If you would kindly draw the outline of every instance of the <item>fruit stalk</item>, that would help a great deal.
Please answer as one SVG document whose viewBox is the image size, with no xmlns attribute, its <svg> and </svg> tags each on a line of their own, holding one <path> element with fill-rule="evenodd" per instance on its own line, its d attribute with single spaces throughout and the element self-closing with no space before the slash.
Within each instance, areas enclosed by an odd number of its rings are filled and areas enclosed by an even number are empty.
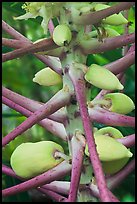
<svg viewBox="0 0 137 204">
<path fill-rule="evenodd" d="M 113 189 L 121 183 L 134 169 L 135 167 L 135 159 L 132 159 L 124 168 L 114 175 L 112 176 L 107 179 L 108 187 L 111 189 Z"/>
<path fill-rule="evenodd" d="M 117 139 L 117 140 L 127 147 L 129 147 L 129 148 L 135 145 L 135 134 L 131 134 L 131 135 L 126 136 L 122 138 Z"/>
<path fill-rule="evenodd" d="M 8 54 L 3 54 L 2 57 L 2 62 L 4 62 L 17 58 L 24 56 L 26 54 L 34 53 L 37 52 L 50 50 L 54 49 L 58 47 L 53 41 L 50 37 L 49 39 L 45 39 L 41 41 L 34 44 L 28 45 L 26 47 L 20 48 L 16 50 L 6 53 Z"/>
<path fill-rule="evenodd" d="M 47 119 L 44 119 L 37 123 L 47 130 L 52 133 L 52 134 L 57 136 L 65 141 L 67 141 L 67 136 L 66 131 L 63 125 L 64 124 L 62 124 L 58 122 L 56 122 L 46 118 Z M 6 105 L 7 105 L 11 108 L 12 108 L 18 112 L 19 112 L 23 115 L 27 117 L 31 116 L 33 113 L 34 112 L 27 110 L 29 109 L 24 108 L 21 106 L 2 96 L 2 102 Z"/>
<path fill-rule="evenodd" d="M 90 118 L 90 120 L 95 121 L 99 123 L 101 123 L 112 126 L 121 126 L 130 127 L 128 126 L 134 127 L 135 125 L 135 117 L 125 115 L 112 112 L 111 112 L 100 107 L 95 107 L 97 108 L 89 108 L 88 110 Z"/>
<path fill-rule="evenodd" d="M 98 39 L 84 39 L 84 36 L 78 43 L 79 45 L 82 49 L 85 54 L 95 54 L 108 51 L 111 50 L 115 50 L 113 49 L 119 48 L 125 45 L 128 45 L 130 43 L 134 43 L 135 41 L 135 34 L 133 33 L 129 33 L 131 34 L 126 34 L 118 36 L 111 38 L 105 38 L 103 41 L 103 42 L 98 41 Z"/>
<path fill-rule="evenodd" d="M 12 48 L 16 48 L 17 49 L 24 46 L 25 43 L 23 42 L 25 41 L 13 39 L 2 38 L 2 44 L 3 46 L 7 46 Z"/>
<path fill-rule="evenodd" d="M 51 190 L 43 189 L 45 188 L 41 187 L 37 189 L 39 190 L 39 191 L 45 194 L 49 197 L 53 199 L 52 200 L 56 201 L 57 202 L 64 202 L 66 199 L 67 198 Z"/>
<path fill-rule="evenodd" d="M 26 181 L 20 184 L 18 184 L 12 187 L 4 189 L 2 192 L 2 195 L 3 197 L 8 196 L 19 193 L 20 192 L 28 191 L 30 189 L 38 187 L 51 182 L 58 179 L 62 178 L 66 175 L 71 171 L 71 166 L 68 162 L 64 161 L 52 169 L 40 175 Z"/>
<path fill-rule="evenodd" d="M 13 37 L 18 40 L 20 40 L 24 42 L 24 46 L 28 46 L 28 44 L 32 45 L 33 43 L 28 39 L 24 36 L 18 32 L 4 21 L 2 21 L 2 29 L 7 32 L 7 33 Z M 54 64 L 52 60 L 50 60 L 50 56 L 45 56 L 38 54 L 32 54 L 40 60 L 47 66 L 48 66 L 58 73 L 58 74 L 62 74 L 62 70 L 56 66 L 55 62 Z"/>
<path fill-rule="evenodd" d="M 61 194 L 68 195 L 70 186 L 70 182 L 64 181 L 54 181 L 48 184 L 46 184 L 42 186 L 40 186 L 44 189 L 50 190 Z M 3 164 L 2 165 L 2 173 L 3 173 L 12 177 L 17 178 L 18 178 L 18 179 L 23 181 L 24 179 L 16 175 L 13 170 L 9 167 Z M 39 188 L 40 187 L 36 188 L 39 189 Z"/>
<path fill-rule="evenodd" d="M 127 68 L 128 68 L 135 63 L 135 51 L 132 51 L 134 52 L 129 52 L 131 53 L 127 54 L 123 57 L 111 63 L 104 65 L 105 69 L 106 68 L 115 74 L 119 74 L 120 73 L 127 70 Z"/>
<path fill-rule="evenodd" d="M 76 202 L 77 196 L 79 185 L 81 173 L 82 166 L 84 153 L 85 146 L 86 142 L 85 139 L 81 133 L 77 132 L 76 135 L 73 136 L 72 141 L 72 163 L 71 180 L 69 192 L 69 195 L 67 201 L 68 202 Z"/>
<path fill-rule="evenodd" d="M 66 90 L 64 89 L 61 90 L 50 99 L 49 101 L 36 111 L 28 118 L 11 132 L 3 138 L 2 143 L 2 145 L 3 147 L 12 140 L 16 137 L 21 134 L 25 131 L 30 128 L 35 124 L 46 117 L 46 116 L 51 114 L 55 112 L 59 109 L 65 104 L 69 103 L 71 95 L 68 91 L 67 87 Z"/>
<path fill-rule="evenodd" d="M 101 164 L 101 163 L 98 156 L 95 144 L 93 133 L 92 126 L 89 116 L 86 104 L 86 100 L 85 89 L 86 91 L 85 83 L 83 77 L 83 73 L 81 73 L 79 69 L 75 70 L 72 68 L 70 71 L 70 77 L 73 83 L 75 89 L 76 95 L 80 110 L 82 120 L 85 133 L 86 139 L 89 149 L 90 154 L 90 158 L 93 168 L 99 190 L 100 196 L 101 201 L 106 202 L 111 202 L 111 200 L 108 194 L 108 190 L 105 179 Z"/>
<path fill-rule="evenodd" d="M 123 10 L 126 10 L 133 6 L 136 3 L 132 2 L 122 2 L 118 4 L 102 10 L 94 12 L 91 12 L 87 14 L 86 13 L 82 15 L 74 15 L 74 18 L 72 15 L 72 19 L 75 24 L 86 25 L 95 24 L 99 23 L 102 19 L 107 17 L 113 14 L 118 13 Z"/>
<path fill-rule="evenodd" d="M 6 98 L 15 103 L 32 112 L 34 112 L 44 105 L 45 104 L 37 101 L 35 101 L 33 100 L 23 96 L 4 87 L 2 87 L 2 95 Z M 67 118 L 67 117 L 64 111 L 62 110 L 58 110 L 58 111 L 47 117 L 48 118 L 57 122 L 59 122 L 63 123 Z M 7 101 L 6 104 L 10 107 L 11 104 Z M 65 107 L 65 104 L 64 105 Z"/>
</svg>

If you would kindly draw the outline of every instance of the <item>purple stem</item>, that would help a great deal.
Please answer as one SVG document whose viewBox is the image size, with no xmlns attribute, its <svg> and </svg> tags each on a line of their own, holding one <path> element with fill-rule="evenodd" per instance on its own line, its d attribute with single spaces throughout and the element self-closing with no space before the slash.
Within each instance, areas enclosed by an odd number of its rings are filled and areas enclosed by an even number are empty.
<svg viewBox="0 0 137 204">
<path fill-rule="evenodd" d="M 24 36 L 18 32 L 13 28 L 5 22 L 3 20 L 2 22 L 2 26 L 3 30 L 4 30 L 9 34 L 18 40 L 20 40 L 24 42 L 24 45 L 21 46 L 28 46 L 29 44 L 32 45 L 33 43 L 28 39 Z M 35 56 L 45 64 L 55 71 L 56 72 L 61 75 L 62 73 L 62 69 L 59 68 L 61 67 L 58 68 L 55 63 L 53 63 L 49 56 L 45 56 L 38 54 L 34 54 L 34 56 Z"/>
<path fill-rule="evenodd" d="M 128 23 L 124 25 L 124 33 L 127 34 L 129 33 L 129 24 Z M 124 46 L 122 52 L 122 53 L 124 57 L 127 53 L 128 51 L 128 46 Z M 124 16 L 128 21 L 128 14 L 129 10 L 125 10 L 124 12 Z"/>
<path fill-rule="evenodd" d="M 102 97 L 108 93 L 111 93 L 113 91 L 109 90 L 104 90 L 102 89 L 93 100 L 104 98 Z"/>
<path fill-rule="evenodd" d="M 135 42 L 129 49 L 127 53 L 127 54 L 131 54 L 130 53 L 135 51 Z"/>
<path fill-rule="evenodd" d="M 49 67 L 60 75 L 62 75 L 62 67 L 59 66 L 58 68 L 58 64 L 57 60 L 54 59 L 53 61 L 53 58 L 51 56 L 36 54 L 32 54 L 45 64 L 47 65 L 45 66 L 49 66 Z"/>
<path fill-rule="evenodd" d="M 19 105 L 27 109 L 32 112 L 34 112 L 44 105 L 45 104 L 37 101 L 35 101 L 19 94 L 8 89 L 4 87 L 2 87 L 2 95 L 7 98 L 13 102 L 14 102 Z M 48 116 L 48 118 L 57 122 L 61 122 L 62 123 L 66 120 L 66 116 L 64 112 L 64 111 L 59 110 L 53 114 Z M 10 103 L 7 102 L 7 104 L 10 108 Z M 15 108 L 13 107 L 12 107 L 13 109 Z"/>
<path fill-rule="evenodd" d="M 120 202 L 116 196 L 109 190 L 108 189 L 108 193 L 110 197 L 112 202 Z"/>
<path fill-rule="evenodd" d="M 113 176 L 112 176 L 107 179 L 108 185 L 110 189 L 113 189 L 119 185 L 134 169 L 135 167 L 135 159 L 132 160 L 120 171 Z"/>
<path fill-rule="evenodd" d="M 2 29 L 12 36 L 13 37 L 18 40 L 22 40 L 28 42 L 28 39 L 25 37 L 20 33 L 13 28 L 4 21 L 2 19 Z"/>
<path fill-rule="evenodd" d="M 42 186 L 42 188 L 52 191 L 63 194 L 68 195 L 70 186 L 70 182 L 58 181 L 54 181 L 50 183 Z M 2 165 L 2 173 L 6 174 L 7 175 L 11 176 L 15 178 L 19 178 L 18 179 L 23 181 L 24 179 L 16 175 L 13 170 L 9 167 L 3 164 Z M 38 191 L 39 186 L 37 189 Z"/>
<path fill-rule="evenodd" d="M 119 139 L 117 139 L 118 141 L 128 148 L 129 148 L 135 145 L 135 134 L 131 134 L 133 135 L 129 135 Z"/>
<path fill-rule="evenodd" d="M 54 27 L 53 20 L 52 22 L 51 18 L 48 24 L 48 28 L 51 36 L 53 35 Z"/>
<path fill-rule="evenodd" d="M 86 139 L 88 146 L 90 157 L 93 169 L 96 179 L 99 190 L 100 196 L 101 201 L 106 202 L 111 202 L 111 200 L 108 194 L 108 189 L 106 183 L 104 174 L 102 168 L 101 163 L 98 156 L 94 139 L 92 128 L 92 126 L 88 112 L 87 106 L 86 103 L 86 89 L 85 82 L 83 78 L 83 73 L 82 73 L 78 70 L 74 70 L 73 67 L 72 68 L 70 71 L 70 76 L 74 86 L 77 100 L 79 105 L 81 116 L 82 121 L 85 133 Z"/>
<path fill-rule="evenodd" d="M 16 175 L 13 170 L 9 167 L 5 166 L 7 165 L 2 164 L 2 173 L 3 173 L 10 176 L 17 178 L 22 180 L 22 178 Z"/>
<path fill-rule="evenodd" d="M 70 100 L 70 93 L 69 93 L 63 89 L 56 94 L 46 103 L 36 111 L 28 118 L 11 132 L 3 138 L 2 143 L 2 145 L 3 147 L 16 137 L 24 132 L 28 129 L 32 127 L 33 125 L 37 123 L 41 120 L 45 118 L 49 115 L 55 112 L 62 107 L 67 104 Z"/>
<path fill-rule="evenodd" d="M 132 52 L 128 53 L 130 54 L 127 54 L 123 57 L 115 61 L 104 66 L 106 68 L 115 74 L 119 74 L 119 73 L 124 71 L 128 68 L 133 64 L 135 63 L 135 51 Z"/>
<path fill-rule="evenodd" d="M 88 109 L 90 118 L 91 120 L 96 122 L 112 126 L 120 126 L 131 127 L 135 127 L 135 117 L 125 115 L 116 113 L 115 112 L 111 112 L 99 107 L 95 108 L 90 108 Z"/>
<path fill-rule="evenodd" d="M 82 15 L 74 15 L 74 19 L 72 15 L 72 18 L 73 22 L 77 24 L 84 25 L 96 24 L 100 22 L 103 19 L 113 14 L 118 13 L 123 10 L 126 10 L 133 6 L 136 3 L 134 2 L 122 2 L 118 4 L 102 10 L 89 13 L 90 14 L 86 14 L 86 13 Z"/>
<path fill-rule="evenodd" d="M 16 48 L 17 49 L 24 46 L 24 41 L 20 40 L 12 39 L 2 38 L 2 44 L 3 46 L 7 46 L 12 48 Z"/>
<path fill-rule="evenodd" d="M 71 166 L 68 162 L 64 161 L 52 169 L 42 174 L 31 179 L 20 184 L 18 184 L 12 187 L 4 189 L 2 192 L 2 196 L 4 197 L 19 193 L 20 192 L 28 191 L 30 189 L 42 186 L 43 185 L 51 182 L 58 179 L 62 178 L 66 175 L 71 171 Z"/>
<path fill-rule="evenodd" d="M 123 115 L 105 110 L 102 108 L 97 109 L 95 108 L 89 108 L 89 113 L 93 121 L 106 124 L 109 125 L 122 126 L 129 126 L 134 127 L 135 123 L 135 118 L 130 116 Z M 38 102 L 32 100 L 18 94 L 4 87 L 2 89 L 2 95 L 18 104 L 31 111 L 32 112 L 36 111 L 39 108 L 43 105 Z M 64 120 L 65 122 L 67 117 L 66 114 L 61 111 L 60 114 L 58 110 L 57 112 L 49 116 L 48 117 L 48 118 L 62 123 Z M 100 93 L 101 96 L 105 94 L 107 92 L 104 90 L 103 89 Z M 111 119 L 112 117 L 112 121 L 111 123 Z"/>
<path fill-rule="evenodd" d="M 49 39 L 47 39 L 41 40 L 41 41 L 34 44 L 29 44 L 28 42 L 28 45 L 26 47 L 20 48 L 16 50 L 12 51 L 2 55 L 2 62 L 4 62 L 20 57 L 26 55 L 24 54 L 28 54 L 38 52 L 46 51 L 54 49 L 58 47 L 53 41 L 50 37 Z"/>
<path fill-rule="evenodd" d="M 69 194 L 70 182 L 66 181 L 54 181 L 49 184 L 43 185 L 42 187 L 49 190 L 53 190 L 55 192 L 60 193 L 64 195 L 68 195 Z"/>
<path fill-rule="evenodd" d="M 113 49 L 119 48 L 123 46 L 128 44 L 136 42 L 135 41 L 135 33 L 130 33 L 132 34 L 127 34 L 118 36 L 111 38 L 105 38 L 102 43 L 96 39 L 93 40 L 89 39 L 91 40 L 84 40 L 84 37 L 83 40 L 81 40 L 79 44 L 85 54 L 95 54 L 105 52 L 111 50 L 115 50 Z"/>
<path fill-rule="evenodd" d="M 65 199 L 66 201 L 66 197 L 63 196 L 58 194 L 59 193 L 53 192 L 55 191 L 44 189 L 43 187 L 39 187 L 41 188 L 36 189 L 43 193 L 47 195 L 49 197 L 53 199 L 54 201 L 59 202 L 64 202 Z"/>
<path fill-rule="evenodd" d="M 66 141 L 67 141 L 67 135 L 64 127 L 63 124 L 53 121 L 49 119 L 44 119 L 41 121 L 37 123 L 40 125 L 52 133 L 52 134 L 57 136 Z M 3 103 L 13 109 L 19 112 L 25 116 L 28 117 L 34 113 L 30 111 L 25 108 L 24 108 L 21 106 L 6 98 L 2 96 L 2 103 Z"/>
<path fill-rule="evenodd" d="M 81 172 L 83 161 L 84 151 L 86 143 L 85 138 L 79 133 L 75 135 L 74 135 L 72 139 L 72 165 L 71 176 L 71 180 L 69 194 L 67 201 L 68 202 L 76 202 L 78 189 L 79 188 L 79 184 L 80 180 Z"/>
</svg>

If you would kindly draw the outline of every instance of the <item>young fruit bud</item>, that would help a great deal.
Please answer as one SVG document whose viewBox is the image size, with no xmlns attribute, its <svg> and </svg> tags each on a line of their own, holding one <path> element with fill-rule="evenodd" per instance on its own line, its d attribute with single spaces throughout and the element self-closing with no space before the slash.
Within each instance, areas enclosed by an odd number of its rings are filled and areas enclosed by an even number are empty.
<svg viewBox="0 0 137 204">
<path fill-rule="evenodd" d="M 132 153 L 122 144 L 113 138 L 108 136 L 102 135 L 98 135 L 94 137 L 95 141 L 95 143 L 97 146 L 97 151 L 99 155 L 100 160 L 103 161 L 110 161 L 126 158 L 132 157 Z M 86 146 L 85 150 L 85 154 L 88 156 L 89 156 L 88 147 Z"/>
<path fill-rule="evenodd" d="M 120 35 L 117 31 L 111 28 L 105 28 L 106 32 L 109 38 L 110 37 L 115 37 Z"/>
<path fill-rule="evenodd" d="M 108 161 L 107 163 L 107 161 L 103 161 L 102 163 L 102 167 L 105 174 L 114 174 L 121 170 L 127 163 L 129 159 L 130 158 L 123 158 L 121 159 L 112 161 Z"/>
<path fill-rule="evenodd" d="M 113 127 L 104 127 L 98 130 L 94 133 L 95 136 L 100 135 L 105 135 L 111 137 L 115 139 L 122 138 L 123 136 L 121 132 L 117 129 Z"/>
<path fill-rule="evenodd" d="M 128 23 L 128 20 L 121 14 L 123 13 L 118 13 L 120 14 L 114 14 L 109 16 L 102 20 L 103 23 L 111 25 L 120 25 Z M 96 12 L 97 11 L 101 10 L 111 7 L 108 5 L 100 4 L 96 4 L 94 8 Z"/>
<path fill-rule="evenodd" d="M 62 80 L 61 76 L 54 71 L 48 67 L 46 68 L 45 68 L 36 73 L 34 79 L 33 77 L 33 82 L 35 82 L 39 84 L 40 85 L 46 86 L 50 86 L 57 85 L 62 83 Z"/>
<path fill-rule="evenodd" d="M 27 143 L 23 143 L 16 148 L 11 156 L 10 163 L 12 168 L 17 175 L 23 178 L 31 178 L 49 170 L 50 169 L 54 167 L 63 161 L 63 159 L 61 158 L 56 158 L 55 156 L 55 152 L 63 152 L 64 154 L 64 151 L 62 147 L 56 143 L 51 141 L 39 141 L 41 142 L 31 143 L 32 142 Z"/>
<path fill-rule="evenodd" d="M 115 112 L 121 114 L 126 114 L 130 112 L 135 109 L 135 106 L 132 100 L 126 95 L 122 93 L 111 93 L 104 95 L 104 97 L 106 100 L 110 100 L 112 105 L 110 106 L 109 110 L 113 112 Z"/>
<path fill-rule="evenodd" d="M 56 26 L 53 32 L 53 41 L 59 46 L 65 46 L 69 44 L 72 38 L 72 34 L 70 29 L 67 25 L 63 24 L 61 25 Z"/>
<path fill-rule="evenodd" d="M 112 72 L 101 66 L 94 64 L 92 64 L 89 68 L 86 74 L 85 75 L 85 80 L 89 82 L 91 84 L 99 88 L 107 90 L 122 90 L 124 87 L 123 86 L 118 79 Z"/>
<path fill-rule="evenodd" d="M 104 30 L 105 30 L 105 34 L 104 38 L 109 37 L 113 37 L 121 35 L 115 30 L 111 28 L 107 27 L 105 27 Z M 94 38 L 98 36 L 98 34 L 97 30 L 95 30 L 93 31 L 88 35 L 92 38 Z"/>
</svg>

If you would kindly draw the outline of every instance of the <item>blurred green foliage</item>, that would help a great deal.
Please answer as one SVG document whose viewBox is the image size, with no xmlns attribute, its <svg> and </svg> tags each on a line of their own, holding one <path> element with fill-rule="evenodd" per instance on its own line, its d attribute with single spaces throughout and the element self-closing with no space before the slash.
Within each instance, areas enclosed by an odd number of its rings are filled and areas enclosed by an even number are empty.
<svg viewBox="0 0 137 204">
<path fill-rule="evenodd" d="M 35 74 L 40 70 L 46 66 L 32 55 L 27 55 L 22 57 L 3 63 L 2 70 L 2 85 L 22 95 L 27 97 L 38 101 L 45 102 L 49 100 L 61 87 L 60 86 L 46 87 L 40 86 L 32 81 Z M 21 7 L 24 2 L 2 2 L 2 19 L 22 34 L 34 42 L 39 39 L 45 37 L 43 30 L 40 25 L 42 19 L 39 17 L 35 19 L 23 20 L 14 20 L 13 17 L 25 14 Z M 29 141 L 52 140 L 61 144 L 65 148 L 66 152 L 68 148 L 66 142 L 64 142 L 60 139 L 54 136 L 49 132 L 38 125 L 34 125 L 34 126 L 19 137 L 18 137 L 4 148 L 2 152 L 2 157 L 3 163 L 9 166 L 10 164 L 9 162 L 10 156 L 14 149 L 20 144 L 25 141 Z M 2 121 L 2 136 L 4 136 L 25 120 L 26 118 L 15 111 L 4 105 L 2 107 L 3 114 Z M 134 186 L 135 176 L 133 171 L 123 182 L 123 183 L 114 190 L 115 195 L 123 202 L 134 202 L 135 189 Z M 96 63 L 100 65 L 104 65 L 108 63 L 116 60 L 122 57 L 122 49 L 118 49 L 99 54 L 89 55 L 87 58 L 87 65 L 90 65 L 92 63 Z M 130 69 L 125 72 L 125 85 L 124 92 L 135 101 L 135 67 L 133 64 Z M 8 198 L 4 198 L 2 202 L 32 202 L 32 201 L 27 191 L 13 196 L 9 196 Z M 4 188 L 12 186 L 20 182 L 18 179 L 15 179 L 4 174 L 2 176 L 2 187 Z M 129 11 L 129 19 L 132 23 L 129 27 L 129 33 L 134 32 L 135 28 L 135 12 L 133 7 Z M 117 127 L 124 135 L 133 134 L 134 130 L 133 128 Z M 94 87 L 91 90 L 91 99 L 93 99 L 98 93 L 101 90 Z M 113 26 L 113 28 L 122 34 L 124 30 L 124 26 Z M 6 46 L 2 47 L 2 52 L 5 53 L 10 51 L 14 49 L 12 49 Z M 3 31 L 2 36 L 6 38 L 12 38 L 8 34 Z M 95 122 L 95 126 L 99 128 L 105 126 L 102 124 L 96 124 Z M 134 111 L 129 115 L 133 115 L 136 113 Z M 70 176 L 66 176 L 66 180 L 68 180 Z M 132 152 L 134 152 L 134 148 L 132 148 Z"/>
</svg>

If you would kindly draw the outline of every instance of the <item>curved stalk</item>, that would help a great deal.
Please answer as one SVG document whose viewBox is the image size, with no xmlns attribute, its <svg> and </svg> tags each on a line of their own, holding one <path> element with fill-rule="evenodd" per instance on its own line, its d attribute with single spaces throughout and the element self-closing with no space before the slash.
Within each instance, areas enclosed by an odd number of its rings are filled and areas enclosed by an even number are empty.
<svg viewBox="0 0 137 204">
<path fill-rule="evenodd" d="M 135 34 L 133 33 L 129 34 L 127 34 L 119 36 L 118 36 L 111 38 L 107 38 L 103 39 L 103 42 L 99 41 L 97 40 L 99 39 L 84 39 L 84 36 L 83 38 L 79 40 L 78 44 L 81 48 L 83 53 L 86 54 L 95 54 L 108 51 L 111 50 L 115 50 L 113 49 L 119 48 L 123 46 L 128 45 L 130 43 L 134 43 L 135 41 Z M 86 34 L 85 35 L 86 37 Z M 88 37 L 88 34 L 87 35 Z"/>
<path fill-rule="evenodd" d="M 122 138 L 117 139 L 118 141 L 122 143 L 122 144 L 128 148 L 129 148 L 135 145 L 135 134 L 131 134 L 133 135 L 129 135 Z"/>
<path fill-rule="evenodd" d="M 2 38 L 2 44 L 3 46 L 7 46 L 12 48 L 16 48 L 17 49 L 24 46 L 24 41 L 20 40 L 12 39 Z"/>
<path fill-rule="evenodd" d="M 36 190 L 38 190 L 43 193 L 45 194 L 53 200 L 57 202 L 64 202 L 66 199 L 67 198 L 51 190 L 43 189 L 45 188 L 41 187 Z"/>
<path fill-rule="evenodd" d="M 136 3 L 134 2 L 122 2 L 118 4 L 102 10 L 94 12 L 91 12 L 87 14 L 88 13 L 84 13 L 81 15 L 80 16 L 78 12 L 78 15 L 74 15 L 74 17 L 72 14 L 72 20 L 75 24 L 82 25 L 86 25 L 95 24 L 99 23 L 102 19 L 107 17 L 113 14 L 118 13 L 123 10 L 126 10 L 133 6 Z"/>
<path fill-rule="evenodd" d="M 107 179 L 108 185 L 110 189 L 113 189 L 117 186 L 131 173 L 135 168 L 135 159 L 132 160 L 121 170 L 113 176 L 112 176 Z"/>
<path fill-rule="evenodd" d="M 84 151 L 86 143 L 85 139 L 82 134 L 78 132 L 79 133 L 75 133 L 77 134 L 73 136 L 71 144 L 72 144 L 72 163 L 71 180 L 69 194 L 68 199 L 65 201 L 70 202 L 76 202 L 78 189 L 79 187 L 80 178 L 81 174 L 82 165 L 83 161 Z"/>
<path fill-rule="evenodd" d="M 5 22 L 3 20 L 2 22 L 2 29 L 4 30 L 13 37 L 18 40 L 20 40 L 24 42 L 24 45 L 22 42 L 22 46 L 27 46 L 28 44 L 32 45 L 33 43 L 28 39 L 24 36 L 18 32 L 13 28 Z M 49 56 L 45 56 L 38 54 L 34 54 L 34 56 L 35 56 L 45 64 L 48 66 L 56 72 L 61 75 L 62 73 L 62 68 L 61 70 L 59 66 L 59 69 L 56 64 L 57 63 L 54 63 L 51 61 Z"/>
<path fill-rule="evenodd" d="M 29 45 L 28 43 L 28 46 L 21 48 L 18 49 L 7 53 L 2 55 L 2 62 L 4 62 L 14 59 L 21 57 L 26 54 L 28 54 L 38 52 L 46 51 L 54 49 L 58 47 L 53 41 L 50 37 L 49 39 L 45 39 L 41 41 L 34 44 Z"/>
<path fill-rule="evenodd" d="M 96 122 L 112 126 L 120 126 L 131 127 L 135 127 L 135 117 L 129 116 L 108 111 L 100 107 L 95 107 L 97 108 L 90 108 L 88 109 L 89 115 L 91 120 Z"/>
<path fill-rule="evenodd" d="M 69 173 L 71 169 L 71 165 L 68 162 L 64 161 L 52 169 L 42 174 L 20 184 L 15 185 L 15 186 L 7 188 L 2 191 L 2 196 L 4 197 L 19 193 L 20 192 L 28 191 L 30 189 L 38 187 L 51 182 L 58 179 L 62 178 L 67 174 Z"/>
<path fill-rule="evenodd" d="M 64 127 L 63 124 L 56 122 L 46 118 L 46 119 L 41 120 L 43 121 L 38 122 L 39 125 L 46 129 L 54 135 L 57 136 L 65 141 L 67 141 L 67 135 Z M 2 96 L 2 102 L 6 105 L 7 105 L 11 108 L 17 111 L 27 117 L 28 117 L 34 113 L 30 111 L 25 108 L 24 108 L 21 106 Z"/>
<path fill-rule="evenodd" d="M 106 202 L 111 202 L 111 200 L 108 194 L 108 189 L 106 183 L 104 174 L 102 168 L 101 163 L 98 156 L 94 139 L 92 127 L 89 116 L 86 104 L 86 94 L 85 92 L 86 88 L 85 83 L 83 77 L 83 72 L 82 72 L 79 70 L 78 69 L 74 70 L 73 67 L 69 67 L 71 68 L 69 73 L 75 89 L 76 95 L 77 100 L 79 105 L 81 116 L 85 133 L 86 139 L 88 146 L 90 157 L 93 169 L 96 179 L 99 190 L 100 196 L 101 201 Z"/>
<path fill-rule="evenodd" d="M 128 53 L 130 54 L 127 54 L 123 57 L 115 61 L 104 66 L 106 68 L 115 74 L 118 74 L 124 71 L 128 68 L 135 63 L 135 51 L 132 52 Z"/>
<path fill-rule="evenodd" d="M 70 100 L 71 95 L 68 91 L 68 89 L 63 89 L 60 91 L 52 97 L 49 101 L 36 111 L 28 118 L 21 124 L 17 127 L 11 132 L 3 138 L 2 143 L 2 145 L 3 147 L 16 137 L 24 132 L 38 122 L 43 119 L 47 117 L 46 116 L 53 113 L 59 109 L 67 104 Z"/>
<path fill-rule="evenodd" d="M 2 87 L 2 93 L 3 97 L 4 97 L 21 106 L 32 112 L 34 112 L 44 105 L 45 104 L 37 101 L 35 101 L 19 94 L 15 92 L 11 91 L 11 90 L 4 87 Z M 61 109 L 62 110 L 59 110 L 51 115 L 47 116 L 49 117 L 46 117 L 57 122 L 63 123 L 67 118 L 65 111 Z M 9 101 L 7 99 L 6 103 L 10 108 L 11 106 L 11 104 L 7 102 Z M 11 107 L 14 109 L 14 106 Z"/>
</svg>

